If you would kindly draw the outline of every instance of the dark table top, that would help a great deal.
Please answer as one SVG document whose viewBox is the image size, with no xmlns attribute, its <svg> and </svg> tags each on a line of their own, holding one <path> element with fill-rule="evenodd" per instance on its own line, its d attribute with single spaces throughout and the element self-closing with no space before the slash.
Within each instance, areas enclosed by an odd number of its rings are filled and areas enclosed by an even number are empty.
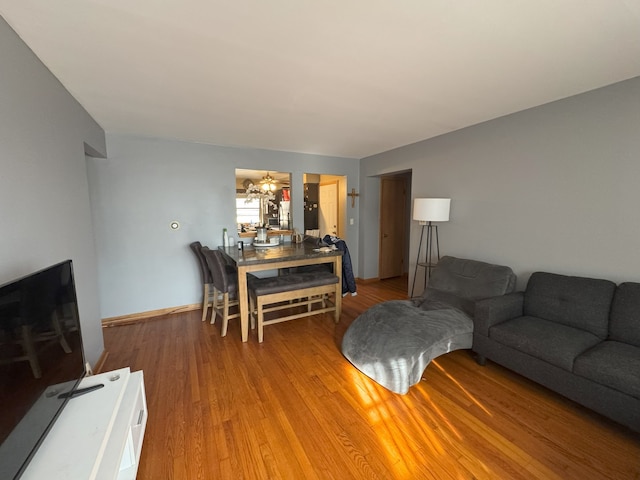
<svg viewBox="0 0 640 480">
<path fill-rule="evenodd" d="M 341 250 L 319 251 L 319 247 L 305 243 L 286 243 L 275 246 L 263 247 L 246 246 L 240 251 L 237 246 L 229 247 L 219 247 L 219 250 L 226 256 L 239 266 L 266 264 L 287 261 L 305 259 L 312 259 L 326 257 L 331 262 L 333 257 L 342 255 Z"/>
</svg>

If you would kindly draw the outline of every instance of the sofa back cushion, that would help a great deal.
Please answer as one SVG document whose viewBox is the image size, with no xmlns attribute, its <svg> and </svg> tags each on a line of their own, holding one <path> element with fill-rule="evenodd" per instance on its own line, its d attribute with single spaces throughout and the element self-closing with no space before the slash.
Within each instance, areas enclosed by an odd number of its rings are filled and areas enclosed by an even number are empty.
<svg viewBox="0 0 640 480">
<path fill-rule="evenodd" d="M 531 275 L 524 296 L 524 315 L 541 318 L 588 331 L 602 339 L 607 339 L 610 308 L 616 286 L 613 282 L 606 280 L 561 275 L 543 272 L 536 272 Z"/>
<path fill-rule="evenodd" d="M 619 285 L 615 293 L 612 305 L 610 318 L 609 335 L 610 339 L 640 347 L 640 283 L 627 282 Z"/>
<path fill-rule="evenodd" d="M 510 293 L 515 289 L 516 277 L 510 267 L 491 264 L 479 261 L 446 256 L 441 259 L 433 270 L 429 280 L 428 286 L 423 295 L 425 306 L 431 301 L 446 302 L 472 316 L 475 301 Z"/>
</svg>

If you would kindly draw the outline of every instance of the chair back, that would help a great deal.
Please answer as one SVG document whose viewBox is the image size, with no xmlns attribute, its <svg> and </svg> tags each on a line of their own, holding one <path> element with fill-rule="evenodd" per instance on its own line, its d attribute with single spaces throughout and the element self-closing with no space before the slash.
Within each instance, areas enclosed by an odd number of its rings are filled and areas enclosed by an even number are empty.
<svg viewBox="0 0 640 480">
<path fill-rule="evenodd" d="M 207 265 L 207 263 L 202 250 L 208 247 L 203 247 L 199 241 L 195 241 L 190 244 L 190 248 L 194 253 L 197 258 L 199 268 L 200 268 L 201 277 L 203 284 L 208 284 L 212 283 L 212 276 Z"/>
<path fill-rule="evenodd" d="M 217 290 L 223 293 L 230 293 L 237 282 L 232 278 L 230 278 L 230 274 L 223 256 L 221 252 L 217 250 L 211 250 L 207 247 L 203 247 L 202 252 L 209 270 L 212 276 L 212 282 L 216 290 Z"/>
</svg>

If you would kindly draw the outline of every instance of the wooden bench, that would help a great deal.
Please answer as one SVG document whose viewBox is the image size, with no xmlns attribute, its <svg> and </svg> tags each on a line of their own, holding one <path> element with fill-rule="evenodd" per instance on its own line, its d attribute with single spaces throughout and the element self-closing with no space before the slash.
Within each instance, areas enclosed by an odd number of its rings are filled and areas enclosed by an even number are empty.
<svg viewBox="0 0 640 480">
<path fill-rule="evenodd" d="M 331 300 L 328 295 L 336 294 L 336 285 L 339 281 L 339 277 L 330 272 L 306 272 L 292 273 L 276 277 L 259 278 L 255 277 L 248 279 L 250 302 L 250 311 L 257 316 L 258 341 L 263 343 L 263 334 L 264 326 L 328 312 L 334 312 L 335 323 L 339 322 L 340 313 L 336 306 L 335 298 Z M 306 311 L 289 314 L 265 320 L 265 313 L 278 311 L 306 305 Z M 312 305 L 320 302 L 321 308 L 313 310 Z M 296 299 L 296 303 L 288 303 Z"/>
</svg>

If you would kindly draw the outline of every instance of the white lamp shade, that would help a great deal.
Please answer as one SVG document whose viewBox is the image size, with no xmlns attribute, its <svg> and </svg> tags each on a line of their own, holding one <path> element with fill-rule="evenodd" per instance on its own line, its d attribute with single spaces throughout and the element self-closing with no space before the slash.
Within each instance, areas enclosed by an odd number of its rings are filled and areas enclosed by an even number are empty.
<svg viewBox="0 0 640 480">
<path fill-rule="evenodd" d="M 430 221 L 435 222 L 449 221 L 450 205 L 451 199 L 447 198 L 414 198 L 413 215 L 413 219 L 426 222 Z"/>
</svg>

